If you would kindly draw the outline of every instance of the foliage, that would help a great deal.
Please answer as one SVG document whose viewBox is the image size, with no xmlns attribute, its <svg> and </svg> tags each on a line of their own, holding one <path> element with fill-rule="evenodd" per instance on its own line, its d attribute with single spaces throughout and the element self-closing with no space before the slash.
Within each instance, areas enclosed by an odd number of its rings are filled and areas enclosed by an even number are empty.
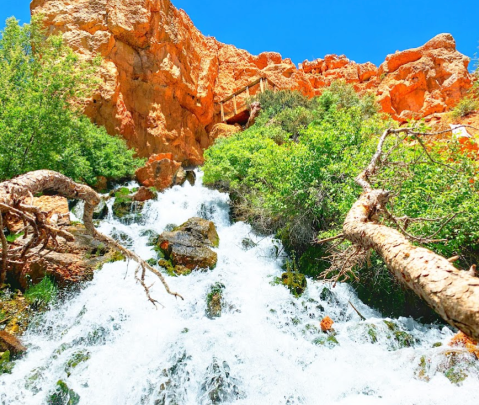
<svg viewBox="0 0 479 405">
<path fill-rule="evenodd" d="M 306 108 L 313 118 L 306 128 L 298 130 L 300 137 L 295 139 L 281 125 L 280 129 L 290 135 L 278 142 L 277 137 L 276 117 L 285 113 L 283 99 L 296 100 L 295 96 L 287 97 L 283 95 L 277 100 L 269 94 L 267 107 L 252 127 L 227 139 L 220 139 L 205 154 L 204 183 L 219 185 L 231 192 L 236 218 L 251 222 L 259 231 L 277 234 L 289 250 L 297 250 L 301 270 L 313 275 L 315 266 L 324 271 L 326 252 L 322 249 L 310 249 L 313 238 L 323 239 L 340 233 L 346 215 L 362 191 L 353 180 L 367 165 L 376 149 L 379 136 L 385 129 L 397 125 L 379 114 L 371 96 L 359 97 L 350 86 L 338 82 L 318 98 L 298 107 L 291 102 L 293 109 Z M 479 203 L 477 165 L 465 147 L 456 141 L 432 141 L 412 138 L 402 139 L 391 137 L 385 145 L 385 151 L 395 146 L 388 158 L 389 164 L 373 179 L 375 187 L 390 190 L 392 196 L 389 210 L 399 217 L 426 218 L 438 220 L 407 223 L 407 230 L 410 234 L 448 240 L 431 244 L 427 246 L 445 257 L 461 256 L 461 266 L 472 265 L 479 257 L 479 212 L 476 208 Z M 383 291 L 397 291 L 389 275 L 385 275 Z M 429 130 L 422 123 L 410 123 L 422 131 Z M 407 305 L 408 298 L 402 297 L 401 301 Z M 391 227 L 397 225 L 381 219 Z M 381 264 L 381 272 L 386 273 L 385 266 Z M 362 268 L 360 273 L 371 274 Z"/>
<path fill-rule="evenodd" d="M 459 118 L 464 117 L 473 112 L 479 109 L 479 100 L 475 99 L 472 95 L 468 95 L 459 101 L 459 102 L 451 112 L 452 117 L 456 119 Z"/>
<path fill-rule="evenodd" d="M 58 288 L 56 284 L 50 277 L 46 276 L 37 284 L 30 287 L 26 290 L 24 295 L 27 301 L 39 307 L 46 307 L 55 301 L 58 295 Z"/>
<path fill-rule="evenodd" d="M 272 112 L 279 111 L 275 117 L 286 113 L 284 99 L 291 101 L 289 97 L 276 93 L 269 94 L 268 102 L 277 104 L 268 105 L 255 124 L 249 129 L 232 137 L 220 140 L 206 152 L 205 175 L 204 181 L 208 184 L 221 183 L 231 191 L 236 202 L 236 211 L 240 218 L 250 220 L 262 231 L 277 232 L 281 238 L 302 253 L 302 249 L 307 247 L 319 229 L 325 230 L 342 224 L 341 218 L 355 200 L 358 188 L 354 184 L 354 177 L 363 163 L 369 158 L 374 147 L 370 134 L 384 128 L 386 124 L 377 115 L 366 120 L 361 107 L 362 100 L 354 92 L 351 101 L 344 95 L 343 86 L 338 86 L 341 96 L 336 97 L 335 88 L 326 92 L 318 99 L 309 102 L 309 114 L 315 117 L 303 131 L 297 142 L 290 141 L 276 142 L 277 128 L 269 123 Z M 328 104 L 332 98 L 352 107 L 342 109 L 336 104 Z M 306 108 L 289 102 L 295 109 Z"/>
<path fill-rule="evenodd" d="M 35 16 L 31 25 L 19 26 L 18 21 L 13 18 L 8 19 L 0 38 L 0 69 L 3 73 L 0 77 L 0 181 L 31 170 L 49 169 L 61 172 L 76 180 L 82 180 L 90 184 L 95 183 L 96 177 L 101 175 L 111 178 L 124 177 L 142 162 L 133 158 L 133 151 L 128 150 L 124 141 L 109 135 L 82 115 L 86 100 L 91 97 L 99 83 L 95 76 L 100 62 L 99 58 L 89 62 L 82 60 L 65 45 L 61 37 L 53 36 L 46 38 L 41 28 L 41 16 Z"/>
</svg>

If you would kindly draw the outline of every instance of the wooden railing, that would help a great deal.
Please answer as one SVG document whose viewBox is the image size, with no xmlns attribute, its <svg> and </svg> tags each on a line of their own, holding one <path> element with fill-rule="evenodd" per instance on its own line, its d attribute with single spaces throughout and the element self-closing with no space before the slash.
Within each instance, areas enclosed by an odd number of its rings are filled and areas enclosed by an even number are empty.
<svg viewBox="0 0 479 405">
<path fill-rule="evenodd" d="M 251 97 L 251 90 L 259 84 L 260 88 L 260 92 L 262 93 L 271 87 L 271 88 L 275 92 L 278 88 L 272 81 L 265 77 L 262 77 L 250 83 L 246 86 L 238 90 L 218 103 L 220 105 L 221 121 L 225 122 L 243 112 L 247 110 L 249 106 L 244 102 Z M 233 109 L 230 113 L 225 113 L 225 104 L 229 102 L 229 101 L 233 101 Z M 238 100 L 243 93 L 245 93 L 245 97 L 243 99 L 243 104 L 238 107 Z"/>
</svg>

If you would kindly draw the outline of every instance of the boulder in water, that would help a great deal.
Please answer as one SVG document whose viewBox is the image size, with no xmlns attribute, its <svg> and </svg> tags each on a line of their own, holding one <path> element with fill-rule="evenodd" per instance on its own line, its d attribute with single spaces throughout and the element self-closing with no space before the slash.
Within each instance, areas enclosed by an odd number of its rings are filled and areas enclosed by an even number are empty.
<svg viewBox="0 0 479 405">
<path fill-rule="evenodd" d="M 209 248 L 219 246 L 219 238 L 214 223 L 201 218 L 191 218 L 187 222 L 170 232 L 165 232 L 160 235 L 158 239 L 158 245 L 161 251 L 174 267 L 178 266 L 182 266 L 191 270 L 210 268 L 215 268 L 217 261 L 217 254 Z"/>
</svg>

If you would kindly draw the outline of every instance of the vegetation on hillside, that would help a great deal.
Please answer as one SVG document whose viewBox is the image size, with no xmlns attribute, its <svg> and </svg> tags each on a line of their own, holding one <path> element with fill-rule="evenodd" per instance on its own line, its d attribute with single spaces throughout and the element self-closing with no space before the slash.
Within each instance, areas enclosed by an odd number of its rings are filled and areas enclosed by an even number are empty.
<svg viewBox="0 0 479 405">
<path fill-rule="evenodd" d="M 474 74 L 476 76 L 476 80 L 473 86 L 465 97 L 461 100 L 459 102 L 451 112 L 452 118 L 456 119 L 464 117 L 473 112 L 479 110 L 479 64 Z"/>
<path fill-rule="evenodd" d="M 346 215 L 361 192 L 354 179 L 365 168 L 376 148 L 379 134 L 397 124 L 378 113 L 372 96 L 359 97 L 351 86 L 337 82 L 317 98 L 309 101 L 299 94 L 284 91 L 275 93 L 268 92 L 259 97 L 264 109 L 255 125 L 243 132 L 226 139 L 220 139 L 206 152 L 205 183 L 222 187 L 231 192 L 236 214 L 264 232 L 275 232 L 290 250 L 296 250 L 301 270 L 307 274 L 316 276 L 328 267 L 327 254 L 322 247 L 314 246 L 314 238 L 321 239 L 340 233 Z M 446 257 L 460 255 L 464 266 L 473 263 L 478 257 L 479 230 L 476 225 L 479 217 L 476 207 L 479 202 L 476 164 L 468 155 L 467 149 L 454 141 L 442 142 L 408 138 L 401 141 L 387 159 L 392 163 L 376 177 L 374 186 L 390 190 L 393 196 L 389 210 L 399 217 L 440 219 L 436 221 L 411 222 L 404 225 L 410 234 L 431 236 L 448 241 L 428 244 L 429 248 Z M 382 274 L 376 281 L 388 276 L 380 257 L 373 256 L 365 268 L 357 269 L 360 276 Z M 384 292 L 391 292 L 391 285 L 384 281 Z M 388 147 L 394 146 L 395 139 L 389 139 Z M 427 130 L 418 123 L 411 123 L 422 130 Z M 346 249 L 348 244 L 344 243 L 338 249 Z M 400 296 L 402 303 L 407 299 Z"/>
<path fill-rule="evenodd" d="M 130 174 L 143 162 L 133 157 L 134 151 L 128 150 L 124 141 L 119 138 L 108 135 L 105 130 L 92 123 L 83 115 L 84 101 L 91 96 L 99 83 L 95 77 L 100 61 L 84 62 L 63 43 L 61 36 L 51 36 L 46 38 L 41 28 L 40 17 L 36 16 L 30 25 L 19 26 L 18 21 L 13 18 L 8 19 L 0 38 L 0 133 L 0 181 L 30 171 L 40 169 L 51 169 L 62 173 L 74 179 L 93 184 L 100 175 L 110 178 L 118 178 Z"/>
</svg>

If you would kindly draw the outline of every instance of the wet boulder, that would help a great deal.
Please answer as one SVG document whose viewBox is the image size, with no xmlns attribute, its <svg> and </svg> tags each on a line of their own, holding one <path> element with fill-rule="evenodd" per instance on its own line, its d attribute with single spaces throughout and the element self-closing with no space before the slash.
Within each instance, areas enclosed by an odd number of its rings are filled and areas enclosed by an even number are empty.
<svg viewBox="0 0 479 405">
<path fill-rule="evenodd" d="M 210 248 L 219 246 L 219 239 L 214 223 L 201 218 L 191 218 L 185 223 L 169 232 L 165 232 L 160 235 L 158 239 L 158 245 L 161 251 L 173 266 L 182 266 L 190 270 L 212 268 L 216 267 L 217 259 L 217 254 Z"/>
<path fill-rule="evenodd" d="M 135 200 L 134 197 L 139 190 L 137 189 L 133 189 L 131 190 L 125 187 L 112 191 L 111 196 L 115 198 L 112 208 L 113 214 L 118 218 L 122 219 L 129 216 L 133 216 L 140 213 L 143 206 L 144 202 Z"/>
</svg>

